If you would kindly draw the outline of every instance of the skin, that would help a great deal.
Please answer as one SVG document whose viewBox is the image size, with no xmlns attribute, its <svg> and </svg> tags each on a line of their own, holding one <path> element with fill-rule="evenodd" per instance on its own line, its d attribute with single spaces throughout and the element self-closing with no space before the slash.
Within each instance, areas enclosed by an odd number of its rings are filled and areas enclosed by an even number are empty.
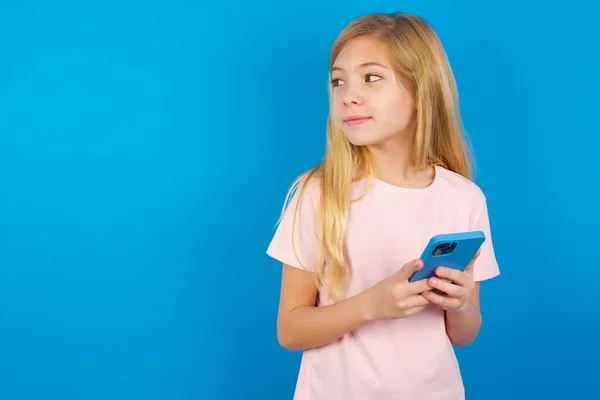
<svg viewBox="0 0 600 400">
<path fill-rule="evenodd" d="M 423 265 L 420 260 L 410 261 L 392 275 L 359 294 L 329 306 L 315 307 L 318 293 L 313 274 L 287 265 L 283 266 L 277 326 L 278 338 L 281 345 L 292 351 L 303 350 L 328 344 L 370 321 L 391 318 L 406 318 L 421 311 L 430 303 L 445 309 L 446 330 L 452 344 L 456 346 L 464 346 L 475 340 L 481 325 L 479 283 L 473 282 L 472 269 L 476 256 L 464 272 L 442 267 L 436 268 L 436 277 L 411 283 L 407 279 Z M 412 95 L 393 71 L 386 46 L 371 37 L 360 37 L 347 44 L 338 56 L 331 71 L 332 91 L 332 116 L 350 142 L 359 146 L 367 146 L 373 157 L 376 176 L 381 180 L 398 186 L 418 188 L 430 185 L 435 174 L 433 166 L 420 170 L 413 168 L 410 151 L 415 131 L 415 104 Z M 351 122 L 354 117 L 365 117 L 362 123 Z"/>
</svg>

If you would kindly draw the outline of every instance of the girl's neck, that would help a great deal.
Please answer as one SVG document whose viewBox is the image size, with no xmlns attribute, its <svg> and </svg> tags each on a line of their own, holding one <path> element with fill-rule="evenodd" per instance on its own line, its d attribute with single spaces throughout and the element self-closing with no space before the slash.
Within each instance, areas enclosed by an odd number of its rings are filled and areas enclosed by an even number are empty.
<svg viewBox="0 0 600 400">
<path fill-rule="evenodd" d="M 424 187 L 429 185 L 434 180 L 435 172 L 431 165 L 427 165 L 424 167 L 415 165 L 414 160 L 410 152 L 412 146 L 406 145 L 395 149 L 395 151 L 385 151 L 380 148 L 370 149 L 374 170 L 375 177 L 380 180 L 393 185 L 404 187 Z"/>
</svg>

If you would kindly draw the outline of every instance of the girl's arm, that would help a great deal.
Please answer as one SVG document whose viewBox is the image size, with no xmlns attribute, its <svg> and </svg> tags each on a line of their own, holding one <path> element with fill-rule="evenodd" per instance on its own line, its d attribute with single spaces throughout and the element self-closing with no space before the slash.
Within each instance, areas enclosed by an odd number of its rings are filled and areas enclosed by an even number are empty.
<svg viewBox="0 0 600 400">
<path fill-rule="evenodd" d="M 482 320 L 480 311 L 479 290 L 480 283 L 473 280 L 473 264 L 480 254 L 479 250 L 465 270 L 461 271 L 444 267 L 436 268 L 436 277 L 430 278 L 430 285 L 445 294 L 441 294 L 431 291 L 423 294 L 429 301 L 442 307 L 445 311 L 445 324 L 447 334 L 452 344 L 457 347 L 465 346 L 474 341 L 480 330 Z"/>
<path fill-rule="evenodd" d="M 297 351 L 324 345 L 334 341 L 368 321 L 364 298 L 364 294 L 352 297 L 330 306 L 315 307 L 318 291 L 314 279 L 314 273 L 289 266 L 284 264 L 282 276 L 281 294 L 277 324 L 277 332 L 280 345 L 291 351 Z"/>
<path fill-rule="evenodd" d="M 277 325 L 278 340 L 283 347 L 291 351 L 297 351 L 327 345 L 371 320 L 390 318 L 404 318 L 419 312 L 430 302 L 420 294 L 431 289 L 427 279 L 411 283 L 407 279 L 417 270 L 422 268 L 422 262 L 415 260 L 404 265 L 394 274 L 361 293 L 338 302 L 332 305 L 316 307 L 318 291 L 314 279 L 314 272 L 306 271 L 284 264 L 282 274 L 281 293 Z"/>
<path fill-rule="evenodd" d="M 452 344 L 457 347 L 465 346 L 473 342 L 477 336 L 481 327 L 482 319 L 479 304 L 479 282 L 477 282 L 470 294 L 469 299 L 465 304 L 464 308 L 459 310 L 446 310 L 446 319 L 445 321 L 447 333 Z"/>
</svg>

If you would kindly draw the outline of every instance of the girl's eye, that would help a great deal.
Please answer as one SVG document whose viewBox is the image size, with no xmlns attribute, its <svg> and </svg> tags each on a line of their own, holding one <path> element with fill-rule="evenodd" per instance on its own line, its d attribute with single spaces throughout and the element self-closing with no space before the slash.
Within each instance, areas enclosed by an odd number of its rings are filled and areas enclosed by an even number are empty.
<svg viewBox="0 0 600 400">
<path fill-rule="evenodd" d="M 366 74 L 365 77 L 366 82 L 375 82 L 382 79 L 383 78 L 379 76 L 374 74 Z M 332 86 L 339 86 L 345 83 L 343 80 L 337 78 L 333 78 L 331 81 Z"/>
</svg>

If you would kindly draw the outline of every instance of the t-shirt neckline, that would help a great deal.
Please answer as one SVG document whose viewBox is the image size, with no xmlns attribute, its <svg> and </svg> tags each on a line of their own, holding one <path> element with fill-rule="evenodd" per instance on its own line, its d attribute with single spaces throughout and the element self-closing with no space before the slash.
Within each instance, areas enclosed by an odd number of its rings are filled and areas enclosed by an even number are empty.
<svg viewBox="0 0 600 400">
<path fill-rule="evenodd" d="M 432 181 L 428 186 L 416 188 L 407 187 L 395 185 L 381 180 L 376 177 L 374 177 L 375 184 L 388 190 L 404 193 L 415 193 L 413 194 L 424 193 L 430 191 L 436 188 L 439 181 L 440 180 L 441 168 L 439 165 L 435 164 L 434 167 L 434 177 Z"/>
</svg>

